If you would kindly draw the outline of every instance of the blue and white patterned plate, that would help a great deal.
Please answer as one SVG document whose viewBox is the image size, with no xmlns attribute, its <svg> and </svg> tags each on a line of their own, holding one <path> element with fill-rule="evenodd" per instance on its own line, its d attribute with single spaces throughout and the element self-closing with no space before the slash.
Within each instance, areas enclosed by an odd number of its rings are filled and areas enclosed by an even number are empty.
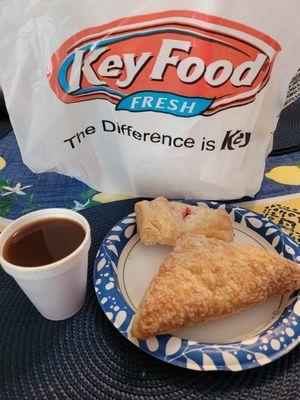
<svg viewBox="0 0 300 400">
<path fill-rule="evenodd" d="M 238 371 L 264 365 L 286 354 L 299 343 L 300 333 L 300 298 L 298 292 L 275 298 L 253 308 L 225 318 L 181 330 L 171 335 L 162 335 L 143 341 L 139 341 L 130 335 L 130 328 L 135 311 L 147 287 L 164 257 L 170 252 L 170 248 L 162 246 L 146 246 L 142 244 L 136 231 L 135 213 L 129 215 L 112 228 L 102 243 L 94 264 L 94 282 L 97 298 L 107 317 L 119 332 L 141 349 L 155 357 L 178 366 L 196 370 L 223 370 Z M 235 242 L 252 243 L 278 253 L 289 259 L 300 262 L 299 246 L 268 220 L 253 212 L 237 207 L 211 202 L 204 202 L 211 208 L 224 208 L 234 221 Z M 188 204 L 195 205 L 197 201 L 187 201 Z"/>
</svg>

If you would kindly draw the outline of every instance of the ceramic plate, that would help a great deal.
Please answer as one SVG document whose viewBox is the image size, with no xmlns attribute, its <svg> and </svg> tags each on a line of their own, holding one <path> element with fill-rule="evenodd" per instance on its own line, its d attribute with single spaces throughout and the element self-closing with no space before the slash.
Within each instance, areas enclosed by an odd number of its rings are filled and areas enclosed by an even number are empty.
<svg viewBox="0 0 300 400">
<path fill-rule="evenodd" d="M 218 320 L 179 330 L 169 335 L 160 335 L 144 341 L 139 341 L 131 336 L 130 329 L 134 314 L 145 291 L 163 259 L 170 251 L 170 247 L 160 246 L 146 246 L 142 244 L 136 231 L 135 213 L 129 215 L 112 228 L 102 243 L 96 258 L 94 268 L 94 282 L 97 298 L 104 312 L 116 329 L 129 340 L 144 351 L 164 361 L 183 367 L 196 370 L 227 370 L 236 371 L 252 368 L 266 364 L 284 355 L 299 343 L 300 333 L 300 298 L 297 292 L 274 298 L 249 310 Z M 234 241 L 238 243 L 251 243 L 282 255 L 286 258 L 300 262 L 300 255 L 298 245 L 286 235 L 275 225 L 257 214 L 241 208 L 212 202 L 204 202 L 211 208 L 224 208 L 232 218 L 234 227 Z M 188 204 L 197 205 L 197 201 L 189 201 Z"/>
</svg>

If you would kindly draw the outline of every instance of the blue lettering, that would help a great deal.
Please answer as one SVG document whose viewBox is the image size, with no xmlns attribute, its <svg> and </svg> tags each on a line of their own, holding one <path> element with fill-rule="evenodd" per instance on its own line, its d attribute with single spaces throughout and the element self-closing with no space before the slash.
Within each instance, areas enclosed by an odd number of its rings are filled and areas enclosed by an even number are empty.
<svg viewBox="0 0 300 400">
<path fill-rule="evenodd" d="M 147 111 L 153 111 L 171 114 L 177 116 L 191 117 L 192 116 L 200 115 L 209 108 L 213 101 L 213 99 L 202 98 L 198 97 L 187 97 L 171 93 L 150 91 L 143 91 L 145 92 L 140 92 L 126 96 L 116 105 L 116 110 L 124 110 L 136 112 Z"/>
</svg>

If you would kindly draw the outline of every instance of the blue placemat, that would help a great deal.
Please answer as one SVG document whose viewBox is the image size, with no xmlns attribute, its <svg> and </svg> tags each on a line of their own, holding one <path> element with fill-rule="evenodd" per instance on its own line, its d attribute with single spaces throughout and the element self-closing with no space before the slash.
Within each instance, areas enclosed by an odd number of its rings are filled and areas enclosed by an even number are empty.
<svg viewBox="0 0 300 400">
<path fill-rule="evenodd" d="M 92 245 L 90 255 L 87 298 L 82 311 L 69 320 L 58 322 L 47 321 L 36 311 L 14 281 L 0 269 L 0 399 L 7 400 L 66 400 L 197 400 L 274 400 L 295 400 L 299 399 L 300 379 L 300 357 L 299 346 L 283 358 L 263 367 L 238 373 L 222 372 L 195 372 L 172 366 L 151 357 L 139 350 L 114 329 L 99 306 L 94 292 L 92 274 L 94 257 L 104 236 L 115 222 L 132 211 L 135 200 L 100 205 L 82 211 L 89 221 L 92 229 Z"/>
<path fill-rule="evenodd" d="M 6 161 L 6 165 L 0 172 L 0 216 L 13 219 L 23 214 L 37 209 L 51 207 L 58 207 L 75 208 L 80 209 L 80 205 L 92 206 L 91 199 L 96 192 L 83 183 L 75 179 L 55 173 L 48 173 L 36 174 L 30 171 L 23 163 L 20 152 L 14 133 L 12 132 L 0 141 L 0 156 Z M 19 191 L 24 193 L 13 192 L 19 183 Z M 10 190 L 5 188 L 11 188 L 13 193 L 9 194 Z"/>
<path fill-rule="evenodd" d="M 13 219 L 23 214 L 40 208 L 57 207 L 64 207 L 74 209 L 78 211 L 98 205 L 101 200 L 95 201 L 97 192 L 78 180 L 55 173 L 50 173 L 34 174 L 23 164 L 14 133 L 12 132 L 0 141 L 0 156 L 5 160 L 6 166 L 0 172 L 0 216 Z M 266 177 L 264 177 L 261 189 L 255 198 L 260 199 L 277 196 L 298 193 L 300 186 L 282 185 Z M 300 163 L 300 151 L 284 155 L 269 157 L 266 162 L 266 172 L 269 172 L 274 167 L 286 165 L 295 165 Z"/>
</svg>

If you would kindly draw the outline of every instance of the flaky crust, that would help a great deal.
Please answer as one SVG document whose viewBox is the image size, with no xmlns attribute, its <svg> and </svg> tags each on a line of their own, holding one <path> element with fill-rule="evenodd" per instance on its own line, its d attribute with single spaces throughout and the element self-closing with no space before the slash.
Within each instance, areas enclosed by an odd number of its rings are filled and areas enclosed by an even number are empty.
<svg viewBox="0 0 300 400">
<path fill-rule="evenodd" d="M 248 308 L 264 301 L 271 297 L 293 291 L 300 287 L 300 268 L 297 264 L 278 255 L 267 251 L 262 248 L 247 244 L 226 243 L 215 239 L 209 239 L 200 235 L 186 234 L 178 239 L 172 252 L 166 258 L 162 264 L 159 271 L 150 284 L 135 316 L 132 327 L 132 335 L 139 339 L 145 339 L 158 334 L 169 333 L 179 328 L 222 317 Z"/>
<path fill-rule="evenodd" d="M 225 210 L 218 209 L 214 210 L 207 207 L 206 205 L 192 206 L 179 202 L 170 202 L 161 196 L 152 201 L 143 201 L 136 203 L 135 208 L 137 222 L 137 226 L 142 242 L 148 245 L 159 244 L 173 246 L 177 238 L 186 233 L 196 233 L 226 241 L 233 241 L 233 230 L 231 220 Z"/>
</svg>

